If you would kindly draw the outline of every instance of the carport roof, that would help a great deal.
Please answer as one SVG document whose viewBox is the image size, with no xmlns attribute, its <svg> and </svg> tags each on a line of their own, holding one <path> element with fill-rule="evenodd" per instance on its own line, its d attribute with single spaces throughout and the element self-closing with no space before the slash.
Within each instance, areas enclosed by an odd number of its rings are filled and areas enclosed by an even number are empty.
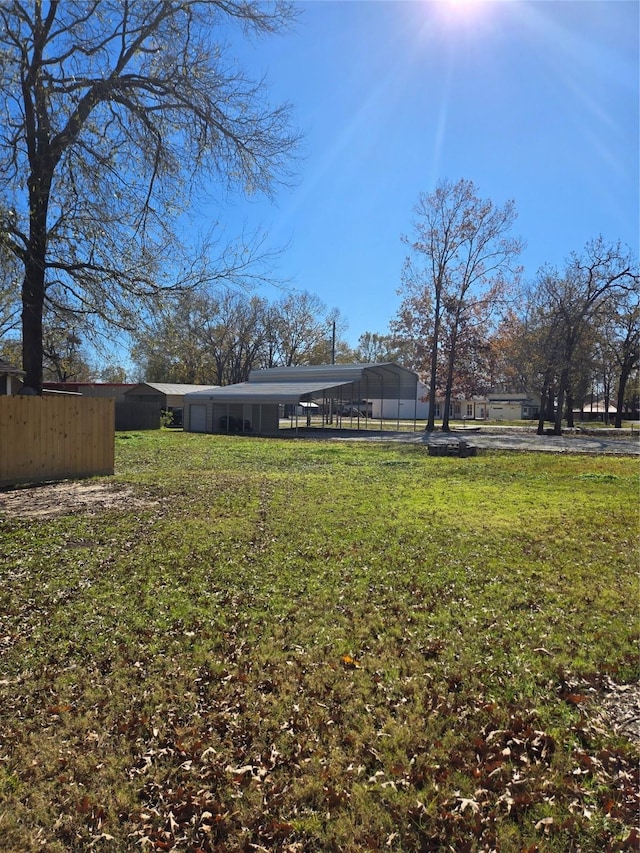
<svg viewBox="0 0 640 853">
<path fill-rule="evenodd" d="M 0 374 L 4 375 L 19 376 L 24 376 L 26 372 L 5 360 L 0 358 Z"/>
<path fill-rule="evenodd" d="M 279 367 L 252 371 L 249 376 L 249 383 L 261 382 L 292 381 L 323 381 L 327 387 L 346 382 L 364 382 L 373 385 L 377 382 L 392 381 L 394 385 L 410 390 L 412 396 L 417 384 L 417 376 L 414 372 L 393 363 L 353 363 L 351 364 L 314 365 L 290 367 Z"/>
<path fill-rule="evenodd" d="M 247 382 L 229 386 L 194 392 L 187 395 L 189 401 L 193 403 L 209 401 L 224 403 L 237 403 L 241 402 L 256 403 L 296 403 L 305 398 L 310 398 L 352 383 L 348 381 L 328 387 L 325 382 Z"/>
<path fill-rule="evenodd" d="M 360 399 L 382 398 L 387 399 L 415 399 L 417 391 L 417 374 L 392 363 L 359 364 L 319 365 L 295 367 L 282 367 L 250 372 L 249 382 L 218 388 L 212 388 L 188 394 L 188 399 L 194 403 L 208 401 L 227 403 L 293 403 L 331 395 L 341 389 L 343 398 Z"/>
<path fill-rule="evenodd" d="M 165 383 L 143 382 L 129 389 L 125 394 L 134 394 L 142 388 L 150 388 L 160 393 L 168 396 L 172 395 L 177 396 L 189 393 L 213 388 L 219 386 L 194 384 Z"/>
</svg>

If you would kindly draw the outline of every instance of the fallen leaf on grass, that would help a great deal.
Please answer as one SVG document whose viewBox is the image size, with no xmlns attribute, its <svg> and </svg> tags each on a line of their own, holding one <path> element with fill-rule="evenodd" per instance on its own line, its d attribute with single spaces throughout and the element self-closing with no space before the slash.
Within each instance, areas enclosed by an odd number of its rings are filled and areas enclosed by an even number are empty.
<svg viewBox="0 0 640 853">
<path fill-rule="evenodd" d="M 61 704 L 59 705 L 50 706 L 46 711 L 51 715 L 58 715 L 62 713 L 70 711 L 72 706 L 67 704 Z"/>
<path fill-rule="evenodd" d="M 463 813 L 468 807 L 474 814 L 480 812 L 480 807 L 479 803 L 472 799 L 466 798 L 458 797 L 459 807 L 460 812 Z"/>
<path fill-rule="evenodd" d="M 101 833 L 93 838 L 92 842 L 90 845 L 90 849 L 96 845 L 98 841 L 102 840 L 109 841 L 115 841 L 115 837 L 107 833 Z"/>
<path fill-rule="evenodd" d="M 361 663 L 350 655 L 348 654 L 344 654 L 341 659 L 343 666 L 347 669 L 354 669 L 361 668 Z"/>
<path fill-rule="evenodd" d="M 577 705 L 583 703 L 587 701 L 587 697 L 585 695 L 573 693 L 570 693 L 564 697 L 566 702 L 573 705 Z"/>
</svg>

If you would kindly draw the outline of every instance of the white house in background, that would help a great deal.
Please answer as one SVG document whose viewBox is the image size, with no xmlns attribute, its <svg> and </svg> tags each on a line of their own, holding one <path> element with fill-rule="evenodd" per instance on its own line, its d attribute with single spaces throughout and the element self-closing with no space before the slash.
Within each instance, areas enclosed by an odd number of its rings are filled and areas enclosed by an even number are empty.
<svg viewBox="0 0 640 853">
<path fill-rule="evenodd" d="M 469 398 L 463 397 L 452 399 L 449 406 L 449 417 L 456 420 L 486 420 L 488 416 L 488 400 L 483 397 L 476 396 Z M 442 418 L 444 413 L 444 399 L 437 399 L 435 415 L 436 420 Z"/>
<path fill-rule="evenodd" d="M 573 415 L 575 420 L 592 421 L 599 421 L 604 422 L 607 417 L 612 421 L 616 418 L 617 408 L 610 403 L 607 410 L 603 401 L 589 401 L 584 403 L 582 409 L 573 409 Z"/>
<path fill-rule="evenodd" d="M 429 393 L 428 386 L 423 382 L 418 380 L 416 400 L 411 399 L 389 400 L 372 399 L 371 404 L 371 412 L 374 419 L 384 418 L 390 420 L 398 419 L 402 421 L 427 420 L 429 412 Z M 488 402 L 486 398 L 480 397 L 456 398 L 451 400 L 449 410 L 449 417 L 455 419 L 483 420 L 487 418 Z M 444 412 L 444 398 L 436 398 L 435 415 L 436 420 L 442 419 Z"/>
<path fill-rule="evenodd" d="M 504 393 L 496 392 L 487 395 L 488 407 L 488 417 L 493 420 L 520 420 L 535 419 L 539 417 L 540 409 L 540 397 L 523 392 L 519 393 Z"/>
</svg>

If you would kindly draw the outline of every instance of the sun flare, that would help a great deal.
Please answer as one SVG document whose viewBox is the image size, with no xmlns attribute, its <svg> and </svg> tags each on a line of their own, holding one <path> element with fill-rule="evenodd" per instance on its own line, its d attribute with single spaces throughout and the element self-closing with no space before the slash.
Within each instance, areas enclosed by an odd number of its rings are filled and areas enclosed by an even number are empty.
<svg viewBox="0 0 640 853">
<path fill-rule="evenodd" d="M 476 17 L 484 12 L 489 0 L 438 0 L 438 6 L 440 7 L 441 13 L 450 18 L 465 20 Z"/>
</svg>

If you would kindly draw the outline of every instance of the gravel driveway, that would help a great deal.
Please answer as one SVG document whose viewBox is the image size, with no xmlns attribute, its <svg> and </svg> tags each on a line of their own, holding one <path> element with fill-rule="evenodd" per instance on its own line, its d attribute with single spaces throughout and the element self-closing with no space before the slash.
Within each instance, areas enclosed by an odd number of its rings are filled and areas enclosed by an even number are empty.
<svg viewBox="0 0 640 853">
<path fill-rule="evenodd" d="M 546 435 L 539 436 L 534 431 L 527 428 L 511 427 L 486 427 L 477 431 L 460 429 L 446 434 L 438 431 L 431 433 L 415 432 L 333 430 L 300 430 L 300 434 L 305 433 L 306 437 L 325 438 L 332 440 L 356 440 L 409 443 L 429 445 L 450 444 L 461 440 L 478 449 L 488 449 L 566 453 L 614 454 L 621 455 L 640 456 L 640 439 L 637 433 L 633 435 L 628 431 L 615 437 L 607 433 L 595 436 L 578 433 L 566 433 L 560 436 Z"/>
</svg>

